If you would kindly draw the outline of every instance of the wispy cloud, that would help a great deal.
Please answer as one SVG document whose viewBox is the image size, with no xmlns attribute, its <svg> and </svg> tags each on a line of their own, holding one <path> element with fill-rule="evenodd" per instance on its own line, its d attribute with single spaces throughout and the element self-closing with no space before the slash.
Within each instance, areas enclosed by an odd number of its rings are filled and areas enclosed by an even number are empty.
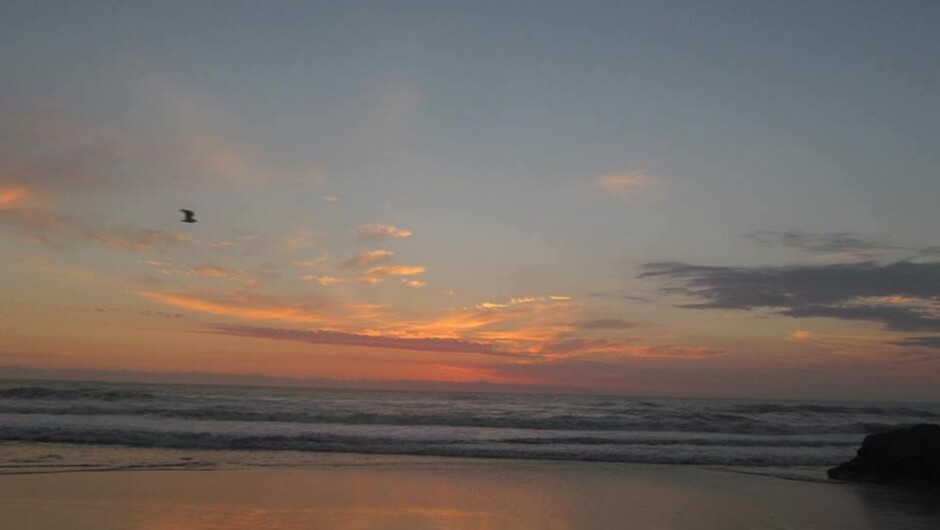
<svg viewBox="0 0 940 530">
<path fill-rule="evenodd" d="M 894 342 L 895 345 L 907 347 L 918 347 L 936 349 L 940 349 L 940 336 L 918 336 L 916 337 L 911 337 Z"/>
<path fill-rule="evenodd" d="M 425 351 L 447 353 L 465 353 L 515 357 L 527 357 L 516 353 L 500 351 L 490 344 L 455 339 L 439 338 L 405 338 L 377 335 L 371 335 L 322 330 L 298 330 L 217 324 L 209 327 L 207 331 L 213 333 L 255 338 L 296 341 L 312 344 L 320 344 L 416 351 Z"/>
<path fill-rule="evenodd" d="M 174 137 L 144 139 L 125 129 L 86 120 L 72 119 L 59 109 L 52 110 L 33 107 L 22 102 L 0 101 L 0 171 L 0 185 L 27 184 L 42 194 L 65 198 L 75 191 L 109 191 L 151 187 L 156 182 L 166 183 L 169 179 L 178 180 L 166 174 L 168 160 L 172 162 L 179 173 L 186 173 L 186 180 L 208 180 L 217 185 L 223 183 L 239 186 L 254 186 L 282 182 L 323 182 L 326 174 L 318 167 L 276 167 L 268 158 L 243 145 L 235 145 L 208 116 L 201 105 L 188 105 L 184 112 L 176 102 L 171 102 L 166 115 L 178 114 Z"/>
<path fill-rule="evenodd" d="M 305 275 L 300 278 L 303 281 L 314 281 L 323 286 L 330 286 L 351 283 L 378 284 L 385 280 L 381 278 L 369 277 L 370 276 L 363 275 L 340 277 L 328 275 L 312 275 Z"/>
<path fill-rule="evenodd" d="M 383 282 L 386 278 L 393 277 L 403 277 L 419 275 L 426 271 L 425 266 L 415 265 L 378 265 L 370 268 L 362 274 L 350 276 L 312 275 L 303 276 L 301 279 L 307 281 L 317 281 L 320 285 L 327 286 L 348 283 L 378 284 Z"/>
<path fill-rule="evenodd" d="M 262 279 L 258 276 L 226 267 L 218 266 L 198 266 L 190 268 L 193 275 L 204 277 L 230 280 L 241 283 L 244 287 L 257 287 L 262 283 Z"/>
<path fill-rule="evenodd" d="M 914 258 L 918 257 L 923 258 L 940 255 L 940 247 L 928 246 L 907 245 L 879 239 L 868 238 L 849 232 L 829 232 L 817 233 L 798 230 L 770 231 L 765 230 L 752 232 L 746 235 L 761 245 L 770 247 L 775 246 L 793 248 L 806 253 L 832 256 L 843 261 L 860 259 L 891 258 L 898 259 L 899 257 Z"/>
<path fill-rule="evenodd" d="M 532 302 L 496 304 L 469 308 L 426 320 L 401 321 L 381 312 L 377 306 L 338 303 L 328 298 L 291 298 L 264 296 L 251 290 L 204 290 L 170 292 L 144 291 L 139 293 L 151 300 L 185 310 L 232 317 L 248 321 L 266 321 L 294 325 L 317 326 L 312 330 L 287 329 L 244 325 L 213 325 L 209 331 L 222 334 L 323 344 L 371 347 L 403 350 L 469 353 L 547 360 L 563 358 L 599 358 L 610 359 L 640 357 L 698 359 L 724 354 L 718 349 L 656 344 L 649 345 L 632 338 L 616 340 L 580 337 L 573 333 L 578 328 L 571 324 L 573 304 L 543 296 Z"/>
<path fill-rule="evenodd" d="M 572 297 L 560 295 L 549 295 L 545 296 L 524 296 L 511 298 L 508 303 L 511 305 L 534 303 L 550 301 L 570 301 Z"/>
<path fill-rule="evenodd" d="M 328 256 L 322 256 L 315 259 L 309 260 L 300 260 L 292 262 L 292 266 L 299 268 L 314 268 L 319 267 L 327 263 L 329 259 Z"/>
<path fill-rule="evenodd" d="M 22 205 L 28 196 L 26 188 L 22 186 L 0 186 L 0 210 L 7 209 Z"/>
<path fill-rule="evenodd" d="M 172 292 L 144 291 L 138 293 L 153 301 L 187 310 L 217 315 L 223 315 L 249 320 L 270 320 L 302 324 L 325 324 L 335 322 L 339 316 L 346 318 L 353 316 L 329 299 L 308 296 L 301 299 L 295 299 L 267 296 L 252 291 L 234 290 L 199 290 Z"/>
<path fill-rule="evenodd" d="M 331 206 L 334 206 L 342 202 L 339 198 L 331 196 L 324 195 L 320 197 L 321 201 Z"/>
<path fill-rule="evenodd" d="M 665 357 L 695 359 L 707 358 L 726 354 L 727 352 L 718 348 L 698 347 L 690 347 L 664 344 L 658 345 L 646 345 L 637 340 L 614 340 L 595 338 L 566 337 L 558 340 L 546 342 L 538 352 L 550 356 L 581 356 L 598 357 Z"/>
<path fill-rule="evenodd" d="M 410 237 L 413 231 L 396 227 L 392 225 L 376 223 L 360 225 L 357 231 L 359 239 L 363 241 L 369 241 L 385 239 L 401 239 Z"/>
<path fill-rule="evenodd" d="M 411 276 L 423 274 L 426 270 L 426 267 L 418 265 L 381 265 L 367 269 L 366 276 L 373 278 L 384 278 L 392 276 Z"/>
<path fill-rule="evenodd" d="M 259 162 L 256 156 L 225 142 L 219 136 L 199 135 L 189 138 L 186 147 L 186 153 L 191 164 L 200 170 L 205 171 L 239 185 L 256 185 L 287 180 L 321 182 L 325 180 L 324 172 L 319 167 L 312 167 L 301 170 L 293 170 L 275 169 Z"/>
<path fill-rule="evenodd" d="M 812 333 L 808 331 L 804 330 L 796 330 L 789 335 L 788 339 L 792 341 L 809 341 L 812 337 Z"/>
<path fill-rule="evenodd" d="M 599 176 L 594 179 L 594 186 L 599 189 L 611 195 L 621 197 L 629 197 L 641 191 L 661 185 L 661 179 L 641 170 L 631 172 L 610 174 Z"/>
<path fill-rule="evenodd" d="M 701 359 L 726 354 L 723 350 L 709 348 L 662 345 L 645 346 L 636 342 L 612 342 L 599 339 L 570 339 L 548 343 L 536 352 L 521 352 L 508 350 L 490 342 L 445 338 L 428 337 L 412 338 L 375 334 L 351 333 L 320 329 L 306 330 L 261 327 L 241 325 L 214 324 L 209 326 L 204 332 L 265 339 L 285 340 L 315 344 L 364 347 L 413 351 L 427 351 L 445 353 L 467 353 L 545 361 L 553 361 L 559 353 L 564 355 L 585 354 L 591 355 L 614 353 L 622 357 Z"/>
<path fill-rule="evenodd" d="M 365 267 L 373 264 L 390 260 L 394 255 L 393 251 L 385 250 L 370 250 L 360 252 L 342 263 L 341 266 L 354 268 Z"/>
<path fill-rule="evenodd" d="M 316 246 L 322 241 L 325 236 L 322 232 L 305 229 L 297 229 L 292 232 L 283 238 L 283 247 L 290 251 L 296 251 L 311 248 Z"/>
<path fill-rule="evenodd" d="M 126 176 L 128 172 L 119 170 L 122 165 L 129 163 L 145 164 L 155 159 L 147 150 L 134 146 L 117 132 L 104 127 L 82 123 L 62 117 L 62 113 L 35 109 L 25 110 L 6 101 L 0 104 L 0 186 L 29 186 L 33 191 L 44 194 L 66 194 L 76 190 L 93 189 L 99 190 L 120 188 L 130 184 L 145 184 L 146 176 Z"/>
<path fill-rule="evenodd" d="M 197 175 L 206 175 L 217 183 L 225 183 L 238 187 L 254 187 L 289 182 L 320 183 L 327 181 L 325 172 L 314 163 L 295 161 L 285 166 L 282 156 L 276 159 L 257 147 L 265 142 L 236 141 L 241 135 L 231 134 L 231 121 L 237 117 L 214 93 L 199 92 L 164 79 L 149 78 L 148 83 L 148 92 L 167 119 L 172 122 L 175 140 L 171 147 L 174 159 L 179 160 L 190 173 Z"/>
<path fill-rule="evenodd" d="M 598 319 L 582 321 L 576 323 L 576 327 L 580 329 L 595 330 L 605 330 L 626 329 L 638 327 L 639 323 L 616 318 L 609 318 L 605 319 Z"/>
<path fill-rule="evenodd" d="M 44 210 L 6 209 L 0 211 L 0 224 L 13 228 L 29 239 L 52 248 L 62 248 L 75 241 L 89 241 L 112 248 L 135 252 L 148 252 L 183 243 L 193 243 L 197 242 L 190 234 L 153 229 L 138 228 L 130 226 L 115 226 L 98 223 L 76 217 Z"/>
<path fill-rule="evenodd" d="M 534 352 L 546 341 L 553 340 L 562 334 L 569 333 L 574 329 L 571 323 L 580 306 L 575 302 L 552 300 L 547 297 L 534 297 L 542 300 L 525 303 L 495 302 L 486 301 L 467 308 L 449 310 L 440 315 L 421 320 L 398 323 L 399 334 L 410 336 L 431 336 L 467 338 L 504 344 L 506 349 Z"/>
<path fill-rule="evenodd" d="M 403 279 L 402 282 L 405 286 L 412 288 L 421 288 L 425 287 L 428 283 L 418 280 Z"/>
</svg>

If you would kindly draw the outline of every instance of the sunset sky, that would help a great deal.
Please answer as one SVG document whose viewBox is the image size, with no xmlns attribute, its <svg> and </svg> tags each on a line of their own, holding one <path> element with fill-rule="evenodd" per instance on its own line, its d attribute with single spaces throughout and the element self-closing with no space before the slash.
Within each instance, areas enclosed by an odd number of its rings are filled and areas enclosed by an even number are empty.
<svg viewBox="0 0 940 530">
<path fill-rule="evenodd" d="M 940 388 L 940 1 L 791 1 L 689 2 L 3 2 L 0 15 L 0 366 L 7 368 L 201 372 L 347 380 L 486 382 L 635 394 L 937 400 Z M 180 207 L 195 210 L 198 224 L 181 224 Z"/>
</svg>

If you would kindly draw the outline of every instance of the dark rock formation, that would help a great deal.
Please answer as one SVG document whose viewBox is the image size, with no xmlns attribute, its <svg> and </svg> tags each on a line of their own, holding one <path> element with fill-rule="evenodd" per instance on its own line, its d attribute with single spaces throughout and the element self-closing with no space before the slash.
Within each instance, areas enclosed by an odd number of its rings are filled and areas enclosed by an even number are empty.
<svg viewBox="0 0 940 530">
<path fill-rule="evenodd" d="M 828 476 L 833 479 L 864 482 L 920 484 L 940 484 L 940 425 L 922 424 L 916 426 L 867 436 L 854 459 L 850 461 L 828 470 Z"/>
</svg>

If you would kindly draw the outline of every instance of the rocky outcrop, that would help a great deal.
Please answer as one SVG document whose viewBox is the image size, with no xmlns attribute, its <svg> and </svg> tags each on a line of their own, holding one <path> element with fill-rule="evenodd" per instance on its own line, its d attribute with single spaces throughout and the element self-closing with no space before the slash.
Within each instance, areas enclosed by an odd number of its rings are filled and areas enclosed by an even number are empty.
<svg viewBox="0 0 940 530">
<path fill-rule="evenodd" d="M 923 424 L 915 426 L 867 436 L 854 459 L 827 471 L 829 478 L 841 480 L 864 482 L 917 484 L 940 484 L 940 425 Z"/>
</svg>

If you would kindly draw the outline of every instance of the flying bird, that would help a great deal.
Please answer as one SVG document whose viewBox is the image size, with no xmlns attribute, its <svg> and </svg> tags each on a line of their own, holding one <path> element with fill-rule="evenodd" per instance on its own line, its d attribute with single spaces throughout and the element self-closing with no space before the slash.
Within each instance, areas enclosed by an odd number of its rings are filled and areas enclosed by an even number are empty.
<svg viewBox="0 0 940 530">
<path fill-rule="evenodd" d="M 184 219 L 181 220 L 181 222 L 188 223 L 193 223 L 197 222 L 194 216 L 194 212 L 190 210 L 186 209 L 179 209 L 184 215 Z"/>
</svg>

